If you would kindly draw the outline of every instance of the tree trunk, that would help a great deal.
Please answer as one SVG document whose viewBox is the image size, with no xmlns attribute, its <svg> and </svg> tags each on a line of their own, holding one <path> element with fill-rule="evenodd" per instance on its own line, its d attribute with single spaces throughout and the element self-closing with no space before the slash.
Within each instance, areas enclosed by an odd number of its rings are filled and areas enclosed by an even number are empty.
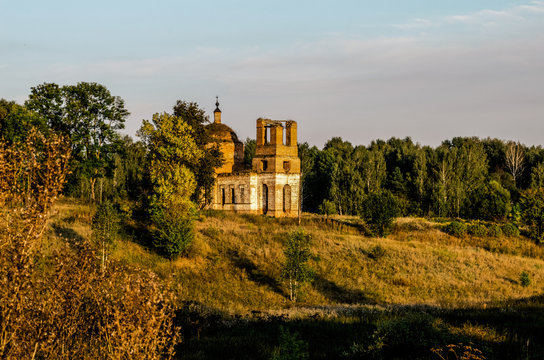
<svg viewBox="0 0 544 360">
<path fill-rule="evenodd" d="M 91 177 L 90 180 L 90 198 L 91 202 L 94 202 L 95 200 L 95 188 L 96 178 Z"/>
</svg>

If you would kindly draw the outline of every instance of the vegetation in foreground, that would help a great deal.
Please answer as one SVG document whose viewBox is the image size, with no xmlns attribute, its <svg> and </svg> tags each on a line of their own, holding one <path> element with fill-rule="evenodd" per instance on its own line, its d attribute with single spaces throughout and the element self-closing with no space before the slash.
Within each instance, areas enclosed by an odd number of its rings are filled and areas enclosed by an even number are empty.
<svg viewBox="0 0 544 360">
<path fill-rule="evenodd" d="M 488 359 L 533 358 L 543 355 L 541 332 L 544 325 L 542 307 L 544 250 L 523 236 L 501 237 L 465 235 L 458 237 L 447 234 L 444 230 L 451 221 L 434 221 L 418 218 L 401 218 L 396 221 L 391 235 L 383 239 L 364 236 L 364 224 L 355 218 L 337 216 L 327 219 L 312 215 L 304 215 L 300 227 L 295 219 L 273 219 L 261 216 L 227 214 L 210 211 L 204 213 L 196 223 L 196 235 L 187 257 L 169 260 L 150 250 L 146 231 L 125 217 L 122 237 L 116 241 L 110 256 L 113 261 L 150 270 L 159 276 L 160 281 L 176 295 L 177 321 L 184 339 L 178 349 L 178 357 L 183 359 L 228 358 L 267 359 L 282 353 L 281 347 L 306 349 L 310 358 L 440 358 L 430 352 L 431 348 L 447 350 L 446 346 L 459 343 L 476 348 Z M 281 272 L 287 235 L 302 230 L 312 238 L 308 265 L 313 271 L 313 279 L 300 287 L 298 304 L 289 300 L 290 289 Z M 93 208 L 73 201 L 61 201 L 46 238 L 51 247 L 63 237 L 77 241 L 89 235 Z M 286 334 L 291 334 L 297 346 L 286 342 Z"/>
</svg>

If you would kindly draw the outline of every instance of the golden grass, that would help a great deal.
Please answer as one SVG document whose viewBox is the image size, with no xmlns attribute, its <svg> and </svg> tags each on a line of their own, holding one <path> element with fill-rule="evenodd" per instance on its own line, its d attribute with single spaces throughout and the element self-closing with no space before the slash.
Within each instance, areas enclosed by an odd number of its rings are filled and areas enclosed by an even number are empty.
<svg viewBox="0 0 544 360">
<path fill-rule="evenodd" d="M 440 225 L 423 219 L 403 218 L 398 220 L 395 232 L 387 238 L 371 238 L 358 234 L 355 228 L 332 222 L 324 223 L 319 216 L 305 215 L 301 227 L 313 237 L 311 266 L 315 271 L 314 281 L 304 287 L 298 307 L 328 307 L 376 304 L 390 304 L 407 305 L 420 304 L 451 307 L 478 306 L 493 302 L 528 297 L 540 294 L 544 291 L 544 281 L 541 269 L 544 265 L 543 249 L 524 238 L 508 239 L 474 238 L 456 239 L 439 231 Z M 273 219 L 260 216 L 240 215 L 207 212 L 195 223 L 196 237 L 191 250 L 187 257 L 169 261 L 129 239 L 119 240 L 111 257 L 117 260 L 153 270 L 162 278 L 167 286 L 178 294 L 181 301 L 194 301 L 228 314 L 246 314 L 252 311 L 282 312 L 294 307 L 288 300 L 286 287 L 280 276 L 280 270 L 283 259 L 283 239 L 286 234 L 299 228 L 295 219 Z M 53 219 L 48 239 L 49 245 L 66 235 L 86 237 L 90 236 L 90 220 L 93 210 L 85 205 L 64 201 L 55 206 L 58 213 Z M 522 271 L 528 271 L 532 284 L 527 287 L 520 286 L 519 277 Z"/>
</svg>

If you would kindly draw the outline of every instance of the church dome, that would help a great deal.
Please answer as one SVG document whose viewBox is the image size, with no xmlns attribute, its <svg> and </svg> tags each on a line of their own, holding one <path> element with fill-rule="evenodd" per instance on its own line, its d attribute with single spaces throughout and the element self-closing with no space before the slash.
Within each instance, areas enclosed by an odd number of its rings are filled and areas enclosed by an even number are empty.
<svg viewBox="0 0 544 360">
<path fill-rule="evenodd" d="M 215 141 L 220 142 L 224 142 L 241 143 L 236 134 L 230 127 L 224 124 L 220 123 L 214 123 L 216 122 L 210 124 L 205 127 L 207 134 Z"/>
</svg>

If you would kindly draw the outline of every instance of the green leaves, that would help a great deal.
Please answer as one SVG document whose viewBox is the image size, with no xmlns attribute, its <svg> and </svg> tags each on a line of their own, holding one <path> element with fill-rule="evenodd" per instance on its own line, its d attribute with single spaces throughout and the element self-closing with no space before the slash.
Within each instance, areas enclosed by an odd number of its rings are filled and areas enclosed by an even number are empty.
<svg viewBox="0 0 544 360">
<path fill-rule="evenodd" d="M 383 190 L 384 191 L 372 193 L 365 197 L 362 206 L 362 217 L 370 226 L 374 233 L 382 237 L 387 235 L 391 230 L 395 217 L 399 215 L 399 207 L 397 198 L 389 191 Z"/>
<path fill-rule="evenodd" d="M 285 258 L 285 262 L 282 268 L 282 275 L 284 278 L 289 280 L 290 298 L 293 301 L 297 302 L 298 291 L 300 284 L 310 279 L 313 273 L 312 269 L 308 266 L 308 261 L 310 257 L 310 246 L 311 236 L 302 230 L 297 230 L 286 237 L 284 252 Z"/>
</svg>

